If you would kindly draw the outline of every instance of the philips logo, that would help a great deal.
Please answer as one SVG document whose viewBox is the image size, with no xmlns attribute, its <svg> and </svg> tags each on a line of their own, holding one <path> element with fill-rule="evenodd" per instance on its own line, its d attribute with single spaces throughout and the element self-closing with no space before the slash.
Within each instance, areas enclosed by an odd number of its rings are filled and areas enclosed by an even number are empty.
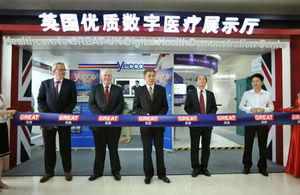
<svg viewBox="0 0 300 195">
<path fill-rule="evenodd" d="M 122 62 L 123 63 L 117 62 L 117 64 L 119 68 L 120 69 L 116 72 L 120 72 L 122 69 L 133 70 L 139 70 L 144 69 L 144 64 L 132 63 L 126 64 L 128 63 Z"/>
</svg>

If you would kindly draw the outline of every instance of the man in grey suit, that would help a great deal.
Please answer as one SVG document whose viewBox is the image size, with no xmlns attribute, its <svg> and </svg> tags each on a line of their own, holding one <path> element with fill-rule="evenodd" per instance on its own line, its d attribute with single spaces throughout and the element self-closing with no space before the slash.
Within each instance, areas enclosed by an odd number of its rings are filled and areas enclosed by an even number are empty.
<svg viewBox="0 0 300 195">
<path fill-rule="evenodd" d="M 134 111 L 138 114 L 143 115 L 165 115 L 169 109 L 168 104 L 166 96 L 166 91 L 164 87 L 155 84 L 156 78 L 156 73 L 154 69 L 146 69 L 144 72 L 144 79 L 147 84 L 143 86 L 136 89 L 135 94 L 133 106 Z M 169 179 L 166 175 L 166 169 L 164 163 L 163 144 L 164 138 L 163 136 L 165 128 L 163 127 L 148 127 L 140 127 L 141 136 L 143 147 L 143 165 L 145 176 L 144 183 L 149 185 L 154 174 L 154 171 L 151 154 L 152 150 L 152 140 L 154 140 L 154 144 L 156 152 L 157 172 L 158 178 L 166 183 L 170 183 Z"/>
<path fill-rule="evenodd" d="M 121 127 L 90 127 L 93 132 L 95 148 L 95 157 L 93 173 L 89 178 L 90 181 L 92 181 L 103 175 L 104 164 L 105 160 L 106 149 L 106 145 L 108 145 L 109 153 L 110 157 L 111 171 L 114 177 L 114 179 L 118 181 L 121 180 L 120 172 L 121 168 L 120 163 L 118 152 L 118 144 L 120 136 L 121 131 Z M 89 98 L 89 107 L 90 111 L 94 114 L 107 115 L 118 115 L 122 113 L 124 106 L 124 100 L 122 90 L 123 89 L 113 84 L 112 83 L 112 72 L 109 70 L 103 70 L 100 75 L 101 77 L 102 83 L 96 86 L 92 87 Z"/>
<path fill-rule="evenodd" d="M 72 113 L 77 101 L 76 87 L 74 81 L 64 78 L 66 73 L 65 65 L 61 61 L 52 66 L 52 70 L 54 74 L 54 78 L 46 80 L 42 82 L 40 87 L 39 92 L 37 99 L 40 112 L 53 113 Z M 45 149 L 44 157 L 45 169 L 46 174 L 40 179 L 41 183 L 48 181 L 52 177 L 54 176 L 54 170 L 56 162 L 56 151 L 55 140 L 56 134 L 58 131 L 59 137 L 60 153 L 61 155 L 63 167 L 65 174 L 65 179 L 68 181 L 72 180 L 71 167 L 71 134 L 69 126 L 62 127 L 52 126 L 45 126 L 43 129 L 43 133 Z"/>
</svg>

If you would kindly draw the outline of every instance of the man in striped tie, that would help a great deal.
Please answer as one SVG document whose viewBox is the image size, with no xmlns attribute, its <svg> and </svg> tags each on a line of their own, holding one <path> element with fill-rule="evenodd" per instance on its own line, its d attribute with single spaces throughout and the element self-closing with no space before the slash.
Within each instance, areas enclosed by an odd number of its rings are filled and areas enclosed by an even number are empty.
<svg viewBox="0 0 300 195">
<path fill-rule="evenodd" d="M 133 110 L 139 115 L 163 115 L 167 114 L 169 108 L 166 96 L 166 92 L 165 88 L 159 85 L 155 84 L 156 78 L 156 73 L 154 69 L 145 69 L 144 74 L 145 85 L 136 89 L 133 105 Z M 150 124 L 149 127 L 140 127 L 141 136 L 143 147 L 143 166 L 145 175 L 144 184 L 150 184 L 151 180 L 154 175 L 154 168 L 151 155 L 152 151 L 152 140 L 154 140 L 154 144 L 156 152 L 157 175 L 159 179 L 166 183 L 170 183 L 169 179 L 166 175 L 166 170 L 164 160 L 163 146 L 164 140 L 163 136 L 165 129 L 164 127 L 153 127 L 152 128 Z"/>
<path fill-rule="evenodd" d="M 207 169 L 210 153 L 210 144 L 212 127 L 190 127 L 191 151 L 191 163 L 193 170 L 192 177 L 197 177 L 201 173 L 207 176 L 211 175 Z M 185 108 L 184 106 L 185 111 L 189 114 L 208 114 L 217 112 L 217 108 L 214 93 L 205 89 L 207 82 L 207 77 L 204 75 L 199 75 L 196 80 L 197 88 L 188 92 L 185 103 Z M 201 164 L 199 164 L 199 148 L 200 136 L 202 136 L 202 147 Z"/>
</svg>

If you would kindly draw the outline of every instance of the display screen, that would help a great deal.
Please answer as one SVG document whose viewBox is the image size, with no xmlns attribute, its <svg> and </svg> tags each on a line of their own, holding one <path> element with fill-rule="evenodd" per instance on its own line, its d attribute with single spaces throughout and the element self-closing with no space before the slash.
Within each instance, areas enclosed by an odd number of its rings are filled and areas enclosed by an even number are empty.
<svg viewBox="0 0 300 195">
<path fill-rule="evenodd" d="M 174 95 L 186 95 L 186 84 L 174 84 Z"/>
</svg>

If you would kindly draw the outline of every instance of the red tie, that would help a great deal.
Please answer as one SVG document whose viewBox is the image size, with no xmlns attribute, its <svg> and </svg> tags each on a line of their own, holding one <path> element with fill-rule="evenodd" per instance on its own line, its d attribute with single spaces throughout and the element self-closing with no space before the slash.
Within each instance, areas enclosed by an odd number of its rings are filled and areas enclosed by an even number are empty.
<svg viewBox="0 0 300 195">
<path fill-rule="evenodd" d="M 109 86 L 105 86 L 105 100 L 106 104 L 108 104 L 109 94 L 109 89 L 108 91 Z"/>
<path fill-rule="evenodd" d="M 205 114 L 205 106 L 203 94 L 203 90 L 201 90 L 200 95 L 200 104 L 201 114 Z"/>
</svg>

